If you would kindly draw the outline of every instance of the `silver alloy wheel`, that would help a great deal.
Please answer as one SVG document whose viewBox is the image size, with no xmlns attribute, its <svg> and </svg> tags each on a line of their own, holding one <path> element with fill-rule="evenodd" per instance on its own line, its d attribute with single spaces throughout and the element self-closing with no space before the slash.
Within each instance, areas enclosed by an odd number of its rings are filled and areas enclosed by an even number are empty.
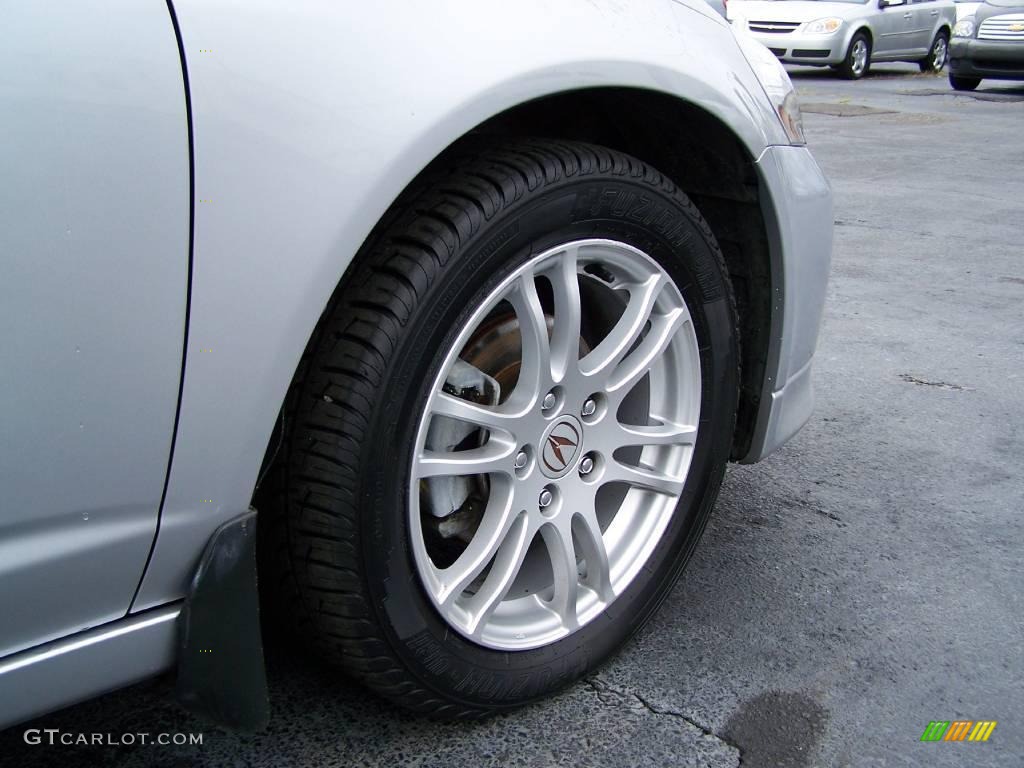
<svg viewBox="0 0 1024 768">
<path fill-rule="evenodd" d="M 945 64 L 948 53 L 948 47 L 946 39 L 940 35 L 936 39 L 933 47 L 932 54 L 931 68 L 937 72 L 941 71 Z"/>
<path fill-rule="evenodd" d="M 868 46 L 864 39 L 859 39 L 854 42 L 852 53 L 852 63 L 851 70 L 855 75 L 859 76 L 865 72 L 868 59 Z"/>
<path fill-rule="evenodd" d="M 476 310 L 447 354 L 431 389 L 414 445 L 409 498 L 411 543 L 418 574 L 435 607 L 452 628 L 478 644 L 502 650 L 522 650 L 544 646 L 570 634 L 600 615 L 633 581 L 661 539 L 675 511 L 691 461 L 701 407 L 701 376 L 698 343 L 687 306 L 678 288 L 657 262 L 629 244 L 592 238 L 560 245 L 532 258 L 502 282 Z M 467 351 L 481 335 L 500 345 L 511 337 L 519 350 L 514 384 L 493 403 L 465 398 L 451 385 L 454 368 L 465 371 Z M 464 547 L 441 565 L 427 534 L 440 517 L 462 518 L 467 512 L 431 507 L 430 485 L 437 483 L 467 483 L 485 491 L 475 523 L 461 535 Z M 503 311 L 515 322 L 499 324 L 502 334 L 483 333 Z M 459 445 L 437 444 L 439 434 L 461 436 Z M 616 303 L 621 313 L 600 321 Z"/>
</svg>

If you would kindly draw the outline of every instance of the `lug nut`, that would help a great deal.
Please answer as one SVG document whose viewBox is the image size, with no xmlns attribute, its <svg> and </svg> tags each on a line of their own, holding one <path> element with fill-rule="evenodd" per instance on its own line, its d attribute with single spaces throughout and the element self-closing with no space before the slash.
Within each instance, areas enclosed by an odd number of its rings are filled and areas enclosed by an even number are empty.
<svg viewBox="0 0 1024 768">
<path fill-rule="evenodd" d="M 588 398 L 583 405 L 581 412 L 583 417 L 587 417 L 592 415 L 596 412 L 597 404 L 593 398 Z"/>
<path fill-rule="evenodd" d="M 526 451 L 520 451 L 516 456 L 514 465 L 516 469 L 521 469 L 525 467 L 528 461 L 528 457 Z"/>
<path fill-rule="evenodd" d="M 554 393 L 549 393 L 543 398 L 542 405 L 542 410 L 549 410 L 555 406 L 557 399 Z"/>
<path fill-rule="evenodd" d="M 539 498 L 539 504 L 540 508 L 545 508 L 549 506 L 553 500 L 553 495 L 549 490 L 545 489 L 541 491 Z"/>
<path fill-rule="evenodd" d="M 581 475 L 585 476 L 591 473 L 594 468 L 594 460 L 589 456 L 584 456 L 580 463 L 579 470 Z"/>
</svg>

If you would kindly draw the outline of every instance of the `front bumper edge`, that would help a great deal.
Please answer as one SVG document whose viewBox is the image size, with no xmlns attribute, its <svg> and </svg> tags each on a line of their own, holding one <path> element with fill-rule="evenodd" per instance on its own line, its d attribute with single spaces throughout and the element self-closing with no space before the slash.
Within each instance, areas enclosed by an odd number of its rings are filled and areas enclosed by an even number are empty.
<svg viewBox="0 0 1024 768">
<path fill-rule="evenodd" d="M 750 449 L 740 462 L 753 463 L 766 457 L 797 433 L 810 417 L 814 402 L 811 380 L 811 364 L 823 315 L 831 257 L 833 233 L 832 193 L 828 182 L 807 148 L 795 146 L 771 146 L 766 149 L 756 163 L 760 178 L 762 206 L 772 258 L 772 329 L 760 404 Z"/>
<path fill-rule="evenodd" d="M 953 38 L 949 47 L 951 75 L 965 77 L 976 77 L 984 79 L 1024 79 L 1024 43 L 961 38 Z"/>
</svg>

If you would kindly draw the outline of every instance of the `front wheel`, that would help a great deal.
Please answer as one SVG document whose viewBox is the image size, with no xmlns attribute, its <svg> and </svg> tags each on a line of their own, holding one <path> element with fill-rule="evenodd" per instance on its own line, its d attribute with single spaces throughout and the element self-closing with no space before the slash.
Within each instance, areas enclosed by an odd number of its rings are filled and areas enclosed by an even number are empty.
<svg viewBox="0 0 1024 768">
<path fill-rule="evenodd" d="M 669 180 L 635 159 L 596 146 L 523 140 L 458 158 L 398 204 L 352 265 L 308 350 L 302 376 L 293 386 L 284 450 L 283 552 L 276 581 L 291 584 L 296 622 L 322 655 L 400 705 L 435 716 L 473 717 L 527 702 L 579 678 L 605 659 L 644 623 L 670 590 L 701 534 L 720 484 L 730 449 L 737 405 L 737 331 L 730 281 L 715 239 L 693 204 Z"/>
<path fill-rule="evenodd" d="M 976 89 L 981 82 L 981 78 L 957 76 L 950 73 L 949 78 L 950 84 L 954 90 L 961 91 L 972 91 Z"/>
<path fill-rule="evenodd" d="M 942 71 L 946 64 L 948 59 L 948 34 L 944 31 L 940 31 L 936 35 L 929 50 L 929 55 L 918 63 L 922 72 L 930 72 L 937 73 Z"/>
<path fill-rule="evenodd" d="M 859 79 L 866 75 L 870 68 L 871 42 L 864 32 L 857 32 L 851 40 L 845 59 L 839 66 L 839 73 L 843 78 L 853 80 Z"/>
</svg>

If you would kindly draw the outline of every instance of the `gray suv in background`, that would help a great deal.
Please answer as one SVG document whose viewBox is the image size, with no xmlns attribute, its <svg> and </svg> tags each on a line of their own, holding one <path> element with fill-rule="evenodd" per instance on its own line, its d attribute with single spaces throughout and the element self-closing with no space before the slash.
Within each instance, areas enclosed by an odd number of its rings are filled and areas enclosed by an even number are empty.
<svg viewBox="0 0 1024 768">
<path fill-rule="evenodd" d="M 849 79 L 859 79 L 867 73 L 872 62 L 889 61 L 917 61 L 923 71 L 941 71 L 947 60 L 948 45 L 956 13 L 952 0 L 734 0 L 729 6 L 730 19 L 747 23 L 751 34 L 784 61 L 803 65 L 830 66 Z"/>
</svg>

